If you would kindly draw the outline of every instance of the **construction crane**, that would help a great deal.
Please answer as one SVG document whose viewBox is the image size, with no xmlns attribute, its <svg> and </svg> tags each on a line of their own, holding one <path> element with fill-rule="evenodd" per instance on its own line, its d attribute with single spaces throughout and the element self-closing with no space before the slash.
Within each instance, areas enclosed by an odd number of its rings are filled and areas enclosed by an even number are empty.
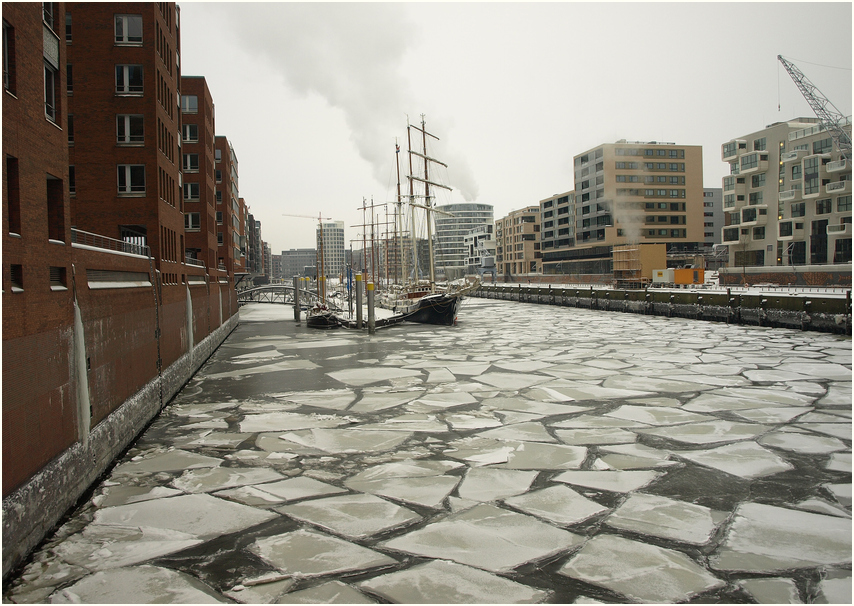
<svg viewBox="0 0 854 606">
<path fill-rule="evenodd" d="M 852 144 L 850 135 L 842 127 L 850 122 L 849 118 L 842 114 L 821 92 L 793 63 L 778 55 L 778 59 L 783 65 L 818 118 L 824 129 L 830 133 L 842 156 L 847 160 L 851 161 Z"/>
</svg>

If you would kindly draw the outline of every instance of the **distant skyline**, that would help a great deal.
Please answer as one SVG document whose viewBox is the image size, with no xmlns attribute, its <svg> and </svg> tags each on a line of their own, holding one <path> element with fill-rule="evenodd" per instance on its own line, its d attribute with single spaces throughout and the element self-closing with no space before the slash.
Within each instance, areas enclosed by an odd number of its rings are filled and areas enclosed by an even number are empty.
<svg viewBox="0 0 854 606">
<path fill-rule="evenodd" d="M 729 139 L 755 132 L 774 122 L 815 116 L 776 56 L 789 58 L 845 115 L 851 115 L 851 3 L 670 3 L 270 3 L 181 2 L 182 75 L 206 77 L 216 107 L 216 133 L 232 141 L 239 163 L 239 188 L 274 254 L 293 248 L 314 248 L 316 220 L 281 215 L 325 216 L 345 223 L 347 241 L 360 237 L 362 198 L 380 204 L 395 199 L 395 137 L 405 150 L 406 118 L 416 124 L 425 113 L 428 130 L 441 138 L 434 153 L 450 165 L 446 175 L 436 175 L 455 189 L 445 203 L 469 201 L 493 205 L 496 219 L 554 194 L 573 190 L 572 157 L 588 149 L 622 139 L 704 146 L 704 187 L 719 187 L 729 167 L 720 160 L 720 146 Z"/>
</svg>

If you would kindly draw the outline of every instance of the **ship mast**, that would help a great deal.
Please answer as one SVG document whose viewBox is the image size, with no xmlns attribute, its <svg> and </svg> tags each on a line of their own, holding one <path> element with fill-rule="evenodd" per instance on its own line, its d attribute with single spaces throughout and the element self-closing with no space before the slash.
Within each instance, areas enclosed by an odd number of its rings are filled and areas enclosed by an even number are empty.
<svg viewBox="0 0 854 606">
<path fill-rule="evenodd" d="M 404 255 L 402 224 L 402 201 L 400 181 L 399 154 L 400 150 L 396 140 L 395 147 L 395 152 L 397 175 L 397 192 L 396 235 L 398 246 L 399 255 L 398 260 L 398 265 L 400 269 L 400 275 L 399 284 L 403 284 L 406 275 Z"/>
</svg>

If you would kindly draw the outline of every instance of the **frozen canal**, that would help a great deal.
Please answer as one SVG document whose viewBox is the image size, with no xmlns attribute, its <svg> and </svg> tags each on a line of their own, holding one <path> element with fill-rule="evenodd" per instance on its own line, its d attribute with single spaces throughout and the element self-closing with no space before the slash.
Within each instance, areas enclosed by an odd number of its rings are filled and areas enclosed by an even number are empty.
<svg viewBox="0 0 854 606">
<path fill-rule="evenodd" d="M 6 602 L 482 603 L 597 602 L 851 603 L 851 339 L 840 336 L 469 298 L 457 327 L 397 326 L 376 332 L 314 331 L 294 324 L 291 307 L 259 303 L 242 308 L 239 327 L 118 464 L 3 594 Z"/>
</svg>

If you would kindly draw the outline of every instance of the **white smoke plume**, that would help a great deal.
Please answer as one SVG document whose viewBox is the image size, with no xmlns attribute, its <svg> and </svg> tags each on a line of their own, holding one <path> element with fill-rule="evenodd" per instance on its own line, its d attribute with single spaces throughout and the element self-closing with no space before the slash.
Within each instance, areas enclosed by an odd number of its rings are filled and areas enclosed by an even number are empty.
<svg viewBox="0 0 854 606">
<path fill-rule="evenodd" d="M 258 19 L 230 19 L 232 30 L 249 52 L 262 56 L 279 72 L 289 86 L 299 94 L 318 94 L 332 106 L 341 110 L 359 155 L 371 165 L 374 178 L 384 184 L 393 153 L 392 143 L 396 135 L 401 137 L 401 149 L 405 148 L 405 120 L 408 112 L 421 111 L 412 93 L 408 74 L 402 72 L 403 57 L 411 50 L 419 34 L 418 26 L 409 20 L 405 4 L 387 3 L 253 3 L 222 4 L 213 3 L 210 8 L 235 16 L 251 11 L 258 12 Z M 477 189 L 467 164 L 460 158 L 453 158 L 452 186 L 458 188 L 464 197 L 477 196 Z M 420 116 L 409 116 L 412 123 L 420 123 Z"/>
</svg>

